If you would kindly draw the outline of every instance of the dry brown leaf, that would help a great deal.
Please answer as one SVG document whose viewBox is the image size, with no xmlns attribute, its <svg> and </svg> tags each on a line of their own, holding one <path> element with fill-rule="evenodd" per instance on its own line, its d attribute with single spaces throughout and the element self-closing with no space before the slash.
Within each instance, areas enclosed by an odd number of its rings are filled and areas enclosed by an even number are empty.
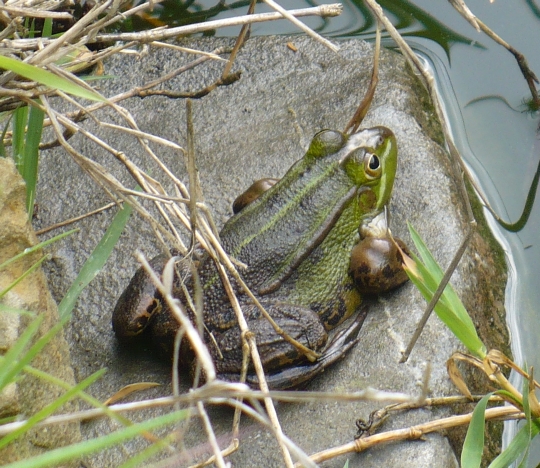
<svg viewBox="0 0 540 468">
<path fill-rule="evenodd" d="M 162 385 L 154 382 L 138 382 L 140 383 L 130 384 L 125 386 L 120 390 L 106 400 L 104 404 L 108 406 L 117 402 L 118 401 L 135 392 L 144 390 L 158 386 Z"/>
<path fill-rule="evenodd" d="M 459 390 L 463 395 L 472 400 L 473 400 L 473 397 L 461 373 L 458 368 L 455 360 L 451 357 L 447 362 L 447 371 L 450 378 L 454 384 Z"/>
<path fill-rule="evenodd" d="M 528 391 L 528 398 L 530 410 L 532 414 L 537 418 L 540 414 L 540 404 L 536 396 L 535 392 L 536 388 L 534 378 L 533 376 L 534 370 L 531 366 L 529 376 L 528 382 L 529 380 Z"/>
</svg>

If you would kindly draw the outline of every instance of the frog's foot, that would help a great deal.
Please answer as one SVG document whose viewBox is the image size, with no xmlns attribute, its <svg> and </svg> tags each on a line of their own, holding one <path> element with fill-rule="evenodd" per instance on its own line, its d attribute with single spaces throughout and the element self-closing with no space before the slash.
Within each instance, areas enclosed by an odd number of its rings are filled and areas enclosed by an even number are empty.
<svg viewBox="0 0 540 468">
<path fill-rule="evenodd" d="M 324 350 L 321 356 L 315 362 L 302 364 L 291 367 L 287 367 L 275 372 L 267 373 L 266 380 L 270 389 L 279 390 L 291 389 L 303 386 L 326 368 L 344 357 L 347 352 L 356 344 L 358 340 L 357 336 L 367 315 L 367 311 L 368 307 L 363 307 L 348 327 L 338 332 Z M 246 381 L 252 388 L 258 388 L 259 384 L 258 378 L 252 374 L 248 374 Z M 225 380 L 238 381 L 238 375 L 219 375 Z"/>
</svg>

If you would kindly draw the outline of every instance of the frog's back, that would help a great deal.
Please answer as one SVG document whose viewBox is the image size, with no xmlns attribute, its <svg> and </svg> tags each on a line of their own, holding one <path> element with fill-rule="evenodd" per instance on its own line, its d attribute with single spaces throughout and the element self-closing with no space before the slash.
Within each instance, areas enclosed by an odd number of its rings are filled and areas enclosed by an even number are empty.
<svg viewBox="0 0 540 468">
<path fill-rule="evenodd" d="M 276 288 L 276 283 L 289 276 L 309 254 L 314 246 L 323 240 L 351 196 L 351 185 L 346 176 L 337 164 L 332 165 L 314 164 L 307 168 L 301 159 L 284 178 L 258 200 L 247 207 L 228 221 L 221 232 L 221 241 L 226 251 L 235 258 L 248 265 L 248 269 L 242 275 L 250 287 L 261 294 L 265 294 Z M 295 174 L 302 173 L 301 177 L 287 178 L 290 172 Z M 328 172 L 334 173 L 330 178 Z"/>
</svg>

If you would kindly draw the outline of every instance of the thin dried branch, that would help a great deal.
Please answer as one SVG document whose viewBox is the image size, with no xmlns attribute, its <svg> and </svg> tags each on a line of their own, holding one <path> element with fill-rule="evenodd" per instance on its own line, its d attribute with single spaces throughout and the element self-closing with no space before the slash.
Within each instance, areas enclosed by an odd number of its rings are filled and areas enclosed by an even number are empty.
<svg viewBox="0 0 540 468">
<path fill-rule="evenodd" d="M 367 450 L 373 447 L 395 442 L 409 440 L 417 440 L 429 433 L 443 431 L 452 428 L 469 424 L 472 418 L 472 412 L 464 415 L 453 416 L 436 420 L 410 427 L 381 433 L 358 439 L 338 447 L 319 452 L 309 457 L 318 464 L 339 456 L 354 453 L 359 453 Z M 524 419 L 526 415 L 513 407 L 509 406 L 486 409 L 485 416 L 485 420 L 505 420 Z"/>
<path fill-rule="evenodd" d="M 90 212 L 84 214 L 80 216 L 74 217 L 69 219 L 41 229 L 36 231 L 35 234 L 39 236 L 46 233 L 59 228 L 64 227 L 71 224 L 104 211 L 118 205 L 116 203 L 112 202 L 108 204 Z"/>
<path fill-rule="evenodd" d="M 177 45 L 164 42 L 157 41 L 153 41 L 150 45 L 159 48 L 166 48 L 186 53 L 197 55 L 203 55 L 215 60 L 221 61 L 225 61 L 227 60 L 220 57 L 221 56 L 212 53 L 185 47 Z"/>
<path fill-rule="evenodd" d="M 152 269 L 148 262 L 142 254 L 138 252 L 137 258 L 164 299 L 187 337 L 196 355 L 204 370 L 206 379 L 210 382 L 214 381 L 217 377 L 213 361 L 207 347 L 202 340 L 200 335 L 189 318 L 184 311 L 179 302 L 172 294 L 172 285 L 167 289 L 160 279 Z"/>
<path fill-rule="evenodd" d="M 169 90 L 141 90 L 137 96 L 143 98 L 151 96 L 164 96 L 173 99 L 200 99 L 208 94 L 218 87 L 223 86 L 227 86 L 239 80 L 241 75 L 240 71 L 228 75 L 224 78 L 222 77 L 218 78 L 215 82 L 197 91 L 189 92 L 181 92 Z"/>
<path fill-rule="evenodd" d="M 9 5 L 0 5 L 0 11 L 5 12 L 14 16 L 41 18 L 66 19 L 70 20 L 74 18 L 70 13 L 66 12 L 54 12 L 45 10 L 41 10 L 33 8 L 16 7 Z"/>
<path fill-rule="evenodd" d="M 179 36 L 198 33 L 211 30 L 227 27 L 283 19 L 282 13 L 263 13 L 250 15 L 240 16 L 191 25 L 164 29 L 158 29 L 136 33 L 100 34 L 96 36 L 95 41 L 136 41 L 141 43 L 167 39 Z M 311 8 L 292 10 L 288 10 L 288 14 L 294 17 L 315 16 L 329 17 L 341 15 L 343 8 L 341 4 L 332 4 Z"/>
<path fill-rule="evenodd" d="M 272 0 L 263 0 L 265 3 L 278 12 L 285 18 L 291 22 L 298 27 L 307 34 L 330 49 L 335 52 L 339 52 L 339 47 L 334 44 L 328 40 L 324 38 L 300 21 L 290 12 L 289 12 L 274 1 Z M 340 14 L 342 10 L 342 6 L 340 12 Z"/>
<path fill-rule="evenodd" d="M 235 17 L 173 28 L 156 28 L 148 31 L 129 33 L 108 33 L 98 34 L 91 38 L 86 38 L 81 41 L 81 45 L 96 42 L 132 41 L 141 44 L 164 40 L 221 28 L 283 19 L 282 13 L 262 13 Z M 41 46 L 49 47 L 55 43 L 55 50 L 67 42 L 73 42 L 75 38 L 81 38 L 88 32 L 84 30 L 96 17 L 106 9 L 103 4 L 98 10 L 94 9 L 88 14 L 84 16 L 86 20 L 84 25 L 78 26 L 76 30 L 71 33 L 68 38 L 63 38 L 67 33 L 57 39 L 50 39 L 46 38 L 7 40 L 0 43 L 0 48 L 7 48 L 21 51 L 36 50 Z M 288 14 L 297 17 L 315 16 L 328 17 L 341 15 L 343 8 L 341 4 L 330 4 L 312 8 L 288 10 Z M 111 0 L 106 3 L 108 8 Z M 56 42 L 61 38 L 63 42 Z M 45 55 L 51 54 L 48 50 Z"/>
<path fill-rule="evenodd" d="M 223 455 L 219 446 L 217 442 L 213 428 L 207 413 L 202 402 L 197 402 L 197 408 L 199 411 L 199 415 L 201 416 L 206 433 L 211 446 L 214 453 L 214 462 L 218 467 L 223 468 L 227 466 L 223 458 Z"/>
<path fill-rule="evenodd" d="M 169 407 L 176 404 L 193 405 L 200 401 L 218 405 L 234 402 L 232 406 L 237 406 L 240 399 L 248 399 L 255 401 L 270 398 L 277 401 L 301 403 L 311 403 L 323 401 L 336 401 L 351 402 L 366 401 L 389 402 L 412 402 L 413 400 L 410 396 L 400 393 L 379 391 L 369 388 L 362 391 L 350 393 L 322 392 L 294 391 L 271 391 L 267 393 L 248 388 L 246 384 L 226 382 L 218 380 L 214 380 L 201 387 L 193 389 L 189 392 L 178 396 L 170 396 L 113 405 L 106 409 L 115 413 L 133 412 L 151 408 Z M 107 411 L 103 407 L 86 410 L 48 417 L 35 427 L 45 427 L 51 425 L 63 424 L 75 421 L 86 421 L 107 416 Z M 18 429 L 27 422 L 23 420 L 0 425 L 0 437 L 8 434 Z"/>
<path fill-rule="evenodd" d="M 450 2 L 458 12 L 478 30 L 483 32 L 489 37 L 497 43 L 508 50 L 515 58 L 522 73 L 528 85 L 533 101 L 538 109 L 540 107 L 540 97 L 536 85 L 540 82 L 529 66 L 525 56 L 503 39 L 471 12 L 464 2 L 463 0 L 450 0 Z"/>
</svg>

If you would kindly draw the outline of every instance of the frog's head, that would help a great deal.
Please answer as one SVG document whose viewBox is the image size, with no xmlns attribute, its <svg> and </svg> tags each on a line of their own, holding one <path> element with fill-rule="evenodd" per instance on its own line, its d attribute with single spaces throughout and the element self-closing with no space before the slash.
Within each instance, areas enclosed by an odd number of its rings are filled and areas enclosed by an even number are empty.
<svg viewBox="0 0 540 468">
<path fill-rule="evenodd" d="M 397 146 L 395 137 L 391 130 L 382 126 L 365 129 L 348 137 L 347 142 L 341 151 L 342 155 L 340 161 L 343 168 L 356 187 L 368 187 L 375 196 L 376 200 L 374 210 L 379 211 L 387 204 L 391 196 L 397 165 Z"/>
<path fill-rule="evenodd" d="M 395 136 L 388 128 L 381 126 L 365 129 L 351 135 L 347 135 L 338 131 L 324 130 L 315 135 L 304 159 L 309 164 L 317 160 L 326 159 L 338 164 L 347 175 L 351 184 L 357 187 L 365 199 L 365 208 L 371 211 L 380 212 L 390 199 L 397 166 L 397 148 Z"/>
</svg>

